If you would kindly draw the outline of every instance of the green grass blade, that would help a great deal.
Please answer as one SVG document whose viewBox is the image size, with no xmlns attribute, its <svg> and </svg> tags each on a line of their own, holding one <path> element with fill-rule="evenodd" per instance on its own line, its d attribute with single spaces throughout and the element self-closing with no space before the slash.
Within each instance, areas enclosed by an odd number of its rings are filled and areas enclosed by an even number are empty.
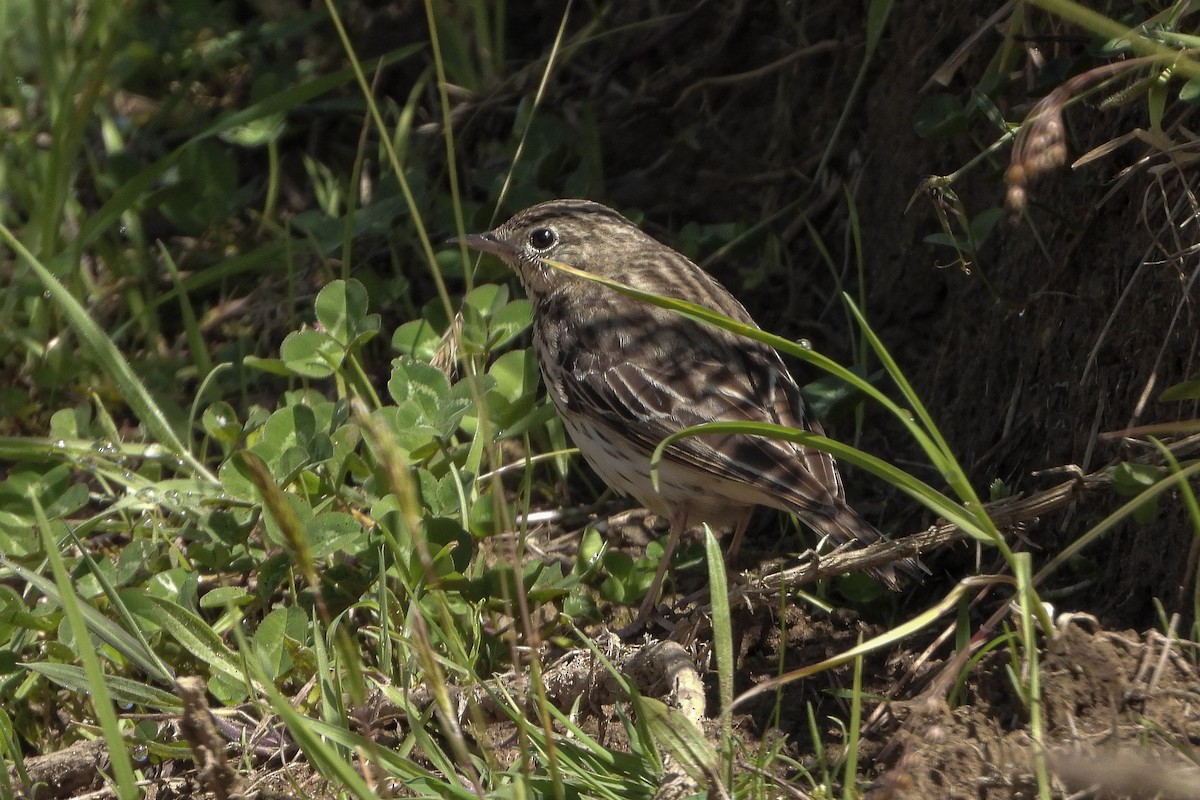
<svg viewBox="0 0 1200 800">
<path fill-rule="evenodd" d="M 51 525 L 36 494 L 31 492 L 28 497 L 35 509 L 40 536 L 62 601 L 63 610 L 74 639 L 77 655 L 83 663 L 91 704 L 98 720 L 107 746 L 117 794 L 123 800 L 136 800 L 140 797 L 131 761 L 108 688 L 98 653 L 91 647 L 91 635 L 82 609 L 85 605 L 75 592 L 70 575 L 51 530 Z"/>
<path fill-rule="evenodd" d="M 968 592 L 977 590 L 979 587 L 996 583 L 1014 584 L 1014 579 L 994 576 L 982 576 L 962 579 L 948 595 L 917 616 L 883 633 L 841 653 L 817 663 L 789 671 L 771 679 L 761 682 L 735 699 L 730 710 L 736 709 L 751 699 L 765 693 L 773 692 L 792 682 L 850 662 L 861 655 L 894 646 L 902 640 L 935 623 L 944 615 L 953 612 L 960 599 Z"/>
<path fill-rule="evenodd" d="M 6 768 L 0 770 L 0 797 L 17 797 L 18 793 L 14 789 L 9 776 L 10 769 L 16 773 L 16 777 L 28 791 L 32 786 L 24 758 L 24 749 L 17 736 L 11 719 L 2 707 L 0 707 L 0 760 Z"/>
<path fill-rule="evenodd" d="M 81 342 L 98 364 L 115 383 L 125 400 L 152 437 L 169 450 L 194 474 L 214 484 L 218 481 L 187 449 L 143 383 L 138 379 L 129 363 L 111 340 L 99 327 L 84 308 L 66 288 L 4 225 L 0 224 L 0 237 L 36 274 L 46 291 L 62 310 Z"/>
<path fill-rule="evenodd" d="M 144 641 L 125 630 L 90 605 L 84 603 L 79 610 L 85 624 L 91 633 L 116 650 L 142 670 L 156 679 L 163 678 L 161 662 L 156 655 L 148 656 L 144 648 Z M 65 600 L 57 585 L 44 577 L 0 555 L 0 563 L 39 592 L 49 601 L 65 607 Z M 167 682 L 173 680 L 169 671 L 164 675 Z"/>
<path fill-rule="evenodd" d="M 883 479 L 961 529 L 969 535 L 991 545 L 994 539 L 979 525 L 975 515 L 970 513 L 959 504 L 914 476 L 876 457 L 846 444 L 811 432 L 768 423 L 716 422 L 692 426 L 672 434 L 659 443 L 651 459 L 652 470 L 657 469 L 667 447 L 676 441 L 689 436 L 731 434 L 759 436 L 793 442 L 832 454 L 838 459 L 859 467 Z"/>
<path fill-rule="evenodd" d="M 152 649 L 137 623 L 106 574 L 87 553 L 83 544 L 73 532 L 69 532 L 70 539 L 80 551 L 82 559 L 101 588 L 110 604 L 120 618 L 124 628 L 117 626 L 105 617 L 100 618 L 117 630 L 122 631 L 137 642 L 135 661 L 154 679 L 165 685 L 172 685 L 175 679 L 172 670 Z"/>
<path fill-rule="evenodd" d="M 142 706 L 163 713 L 179 713 L 182 709 L 182 704 L 178 697 L 171 693 L 138 681 L 114 675 L 106 675 L 104 679 L 113 700 L 125 704 Z M 25 668 L 42 675 L 69 690 L 79 692 L 91 691 L 86 670 L 74 665 L 50 662 L 24 663 Z"/>
<path fill-rule="evenodd" d="M 1123 520 L 1131 516 L 1138 507 L 1162 493 L 1177 487 L 1183 482 L 1200 473 L 1200 462 L 1197 462 L 1158 482 L 1144 490 L 1117 509 L 1088 531 L 1057 554 L 1038 571 L 1032 580 L 1037 585 L 1085 548 L 1102 537 Z"/>
<path fill-rule="evenodd" d="M 918 417 L 924 430 L 935 445 L 933 451 L 927 450 L 927 456 L 936 457 L 935 464 L 943 476 L 954 489 L 961 499 L 978 503 L 979 500 L 964 471 L 958 463 L 949 444 L 945 441 L 929 413 L 913 388 L 881 341 L 869 326 L 863 313 L 848 295 L 842 295 L 864 335 L 887 372 L 901 392 L 912 413 Z"/>
<path fill-rule="evenodd" d="M 858 761 L 861 728 L 863 659 L 861 654 L 854 658 L 853 680 L 850 694 L 851 704 L 851 715 L 847 725 L 847 741 L 843 783 L 843 800 L 855 800 L 859 795 L 857 783 Z M 858 638 L 858 645 L 862 646 L 862 636 L 861 631 Z"/>
<path fill-rule="evenodd" d="M 704 541 L 712 607 L 713 645 L 717 667 L 721 713 L 720 718 L 720 742 L 725 754 L 725 781 L 727 785 L 732 785 L 733 755 L 734 742 L 731 716 L 724 711 L 732 705 L 736 664 L 734 656 L 731 609 L 729 599 L 727 574 L 725 569 L 723 549 L 709 527 L 705 525 Z"/>
<path fill-rule="evenodd" d="M 1048 638 L 1054 629 L 1047 617 L 1046 611 L 1035 591 L 1032 575 L 1032 558 L 1027 551 L 1015 555 L 1012 564 L 1017 585 L 1019 603 L 1020 638 L 1025 658 L 1023 681 L 1027 695 L 1030 732 L 1039 800 L 1050 800 L 1050 783 L 1043 743 L 1044 724 L 1036 621 L 1040 618 L 1045 632 Z"/>
<path fill-rule="evenodd" d="M 911 413 L 894 402 L 872 384 L 847 368 L 809 348 L 787 339 L 764 331 L 755 326 L 736 321 L 720 313 L 696 304 L 643 291 L 575 268 L 567 264 L 550 259 L 542 259 L 543 263 L 574 276 L 606 286 L 626 295 L 655 306 L 675 311 L 687 317 L 746 337 L 767 344 L 775 349 L 804 361 L 842 380 L 880 404 L 902 423 L 940 470 L 943 448 L 921 427 L 916 424 Z"/>
<path fill-rule="evenodd" d="M 241 680 L 243 673 L 237 655 L 228 649 L 217 633 L 198 616 L 179 605 L 163 598 L 147 594 L 137 599 L 130 595 L 125 596 L 127 603 L 138 613 L 143 614 L 161 627 L 163 631 L 200 662 L 236 680 Z"/>
</svg>

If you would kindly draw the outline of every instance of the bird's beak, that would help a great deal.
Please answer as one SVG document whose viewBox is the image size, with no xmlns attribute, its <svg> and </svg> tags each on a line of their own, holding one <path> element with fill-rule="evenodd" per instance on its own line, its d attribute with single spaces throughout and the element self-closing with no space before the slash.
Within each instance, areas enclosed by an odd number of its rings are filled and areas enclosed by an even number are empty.
<svg viewBox="0 0 1200 800">
<path fill-rule="evenodd" d="M 470 234 L 463 237 L 459 240 L 469 248 L 476 250 L 493 254 L 501 258 L 505 258 L 512 255 L 512 249 L 508 244 L 497 237 L 493 231 L 479 234 Z"/>
</svg>

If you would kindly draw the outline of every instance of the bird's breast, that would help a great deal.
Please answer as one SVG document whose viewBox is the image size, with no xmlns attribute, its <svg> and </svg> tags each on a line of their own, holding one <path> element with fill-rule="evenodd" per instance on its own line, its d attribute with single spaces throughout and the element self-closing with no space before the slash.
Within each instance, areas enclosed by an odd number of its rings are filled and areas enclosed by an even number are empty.
<svg viewBox="0 0 1200 800">
<path fill-rule="evenodd" d="M 605 483 L 620 494 L 633 497 L 644 507 L 658 515 L 673 518 L 679 510 L 686 510 L 692 523 L 707 522 L 716 529 L 732 527 L 761 501 L 746 484 L 724 481 L 665 458 L 659 464 L 657 489 L 652 479 L 650 460 L 651 454 L 622 436 L 616 430 L 595 420 L 559 407 L 559 412 L 568 433 L 586 461 Z"/>
</svg>

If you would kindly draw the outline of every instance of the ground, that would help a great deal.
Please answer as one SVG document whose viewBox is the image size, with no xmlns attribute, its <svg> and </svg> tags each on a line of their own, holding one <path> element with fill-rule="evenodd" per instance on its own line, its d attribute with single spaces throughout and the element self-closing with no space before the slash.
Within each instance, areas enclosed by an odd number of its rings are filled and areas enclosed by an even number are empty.
<svg viewBox="0 0 1200 800">
<path fill-rule="evenodd" d="M 663 22 L 640 29 L 632 9 L 613 10 L 606 23 L 624 46 L 603 39 L 570 53 L 553 79 L 547 104 L 570 137 L 587 119 L 599 141 L 604 202 L 641 213 L 647 230 L 695 256 L 737 292 L 763 328 L 801 339 L 842 361 L 853 358 L 853 332 L 839 301 L 838 288 L 855 285 L 861 253 L 866 315 L 920 394 L 981 494 L 999 480 L 1009 495 L 1029 495 L 1067 478 L 1155 452 L 1138 439 L 1103 434 L 1197 416 L 1195 405 L 1160 403 L 1161 390 L 1200 372 L 1192 172 L 1137 138 L 1090 164 L 1054 170 L 1029 186 L 1030 205 L 1020 215 L 1007 211 L 967 266 L 927 236 L 941 232 L 936 213 L 951 206 L 924 182 L 967 165 L 1002 132 L 979 116 L 953 137 L 921 137 L 913 124 L 917 109 L 938 92 L 968 99 L 1000 47 L 1002 25 L 985 19 L 994 9 L 954 1 L 896 5 L 875 51 L 867 50 L 861 4 L 818 3 L 796 22 L 783 8 L 668 1 Z M 971 593 L 955 615 L 865 659 L 862 691 L 887 702 L 866 704 L 858 747 L 871 798 L 1020 798 L 1037 796 L 1036 746 L 1046 751 L 1056 797 L 1199 797 L 1200 654 L 1194 641 L 1197 538 L 1177 498 L 1141 524 L 1126 520 L 1088 547 L 1043 587 L 1055 628 L 1042 632 L 1040 706 L 1032 711 L 1005 641 L 967 664 L 953 662 L 955 636 L 974 633 L 999 608 L 1002 618 L 983 638 L 999 641 L 1017 625 L 997 591 Z M 737 694 L 784 671 L 829 659 L 936 602 L 963 578 L 1002 570 L 994 551 L 959 542 L 927 554 L 931 578 L 896 598 L 822 611 L 796 596 L 736 609 Z M 735 714 L 745 768 L 757 749 L 781 745 L 798 767 L 772 775 L 781 795 L 804 796 L 844 746 L 852 663 L 758 697 Z M 1128 499 L 1110 486 L 1005 530 L 1012 544 L 1042 565 Z M 460 107 L 462 152 L 487 153 L 480 142 L 508 127 L 535 80 L 525 73 Z M 1067 111 L 1069 160 L 1148 123 L 1146 102 L 1101 107 L 1093 99 Z M 897 536 L 923 530 L 934 521 L 893 490 L 852 472 L 847 491 L 857 508 Z M 860 428 L 852 415 L 830 421 L 834 434 L 930 476 L 894 420 L 872 413 Z M 970 218 L 1003 206 L 1008 148 L 1000 148 L 951 186 Z M 1054 67 L 1076 66 L 1093 52 L 1090 36 L 1027 11 L 1031 28 L 1023 42 Z M 1004 119 L 1015 123 L 1055 82 L 1021 58 L 993 100 Z M 696 659 L 710 719 L 720 705 L 708 654 L 711 632 L 698 610 L 671 636 Z M 510 27 L 512 52 L 540 52 L 558 24 L 557 12 L 537 15 L 530 5 Z M 766 228 L 716 253 L 705 251 L 703 228 L 763 219 Z M 420 29 L 418 9 L 392 2 L 386 30 L 361 22 L 362 39 Z M 767 520 L 739 566 L 749 571 L 776 556 L 777 526 Z M 618 750 L 625 743 L 614 709 L 600 701 L 582 716 Z M 500 761 L 517 758 L 510 724 L 494 722 L 480 735 Z M 174 777 L 163 767 L 155 798 L 197 796 L 195 776 Z M 545 170 L 561 172 L 564 196 L 589 165 L 548 159 Z M 381 79 L 380 94 L 403 99 L 413 76 L 399 71 Z M 942 86 L 929 83 L 959 47 L 983 30 Z M 1190 108 L 1171 108 L 1168 134 L 1186 139 Z M 566 544 L 567 565 L 577 524 L 539 534 Z M 462 163 L 463 183 L 478 188 L 485 163 Z M 590 501 L 587 483 L 568 487 L 563 504 Z M 654 531 L 613 542 L 636 555 Z M 836 254 L 829 268 L 816 238 Z M 257 777 L 272 777 L 279 764 L 270 761 Z"/>
</svg>

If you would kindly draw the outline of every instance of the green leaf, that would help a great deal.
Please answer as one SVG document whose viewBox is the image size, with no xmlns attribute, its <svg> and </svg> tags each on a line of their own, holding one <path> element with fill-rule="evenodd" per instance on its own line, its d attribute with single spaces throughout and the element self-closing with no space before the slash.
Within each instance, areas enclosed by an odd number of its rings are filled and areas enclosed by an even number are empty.
<svg viewBox="0 0 1200 800">
<path fill-rule="evenodd" d="M 367 543 L 367 533 L 359 522 L 351 515 L 340 512 L 326 512 L 318 514 L 306 522 L 305 529 L 313 559 L 324 558 L 340 551 L 354 553 L 363 550 Z"/>
<path fill-rule="evenodd" d="M 1162 131 L 1162 121 L 1169 90 L 1169 71 L 1159 72 L 1158 78 L 1150 81 L 1146 95 L 1146 101 L 1150 127 L 1152 131 Z"/>
<path fill-rule="evenodd" d="M 174 694 L 143 683 L 119 676 L 106 675 L 103 679 L 113 700 L 118 703 L 152 709 L 159 712 L 175 714 L 182 710 L 182 703 Z M 90 690 L 87 677 L 83 669 L 74 665 L 47 662 L 21 664 L 28 670 L 41 675 L 69 690 L 86 694 Z"/>
<path fill-rule="evenodd" d="M 311 522 L 314 515 L 313 508 L 305 498 L 293 492 L 286 492 L 280 491 L 279 494 L 284 504 L 283 508 L 294 516 L 295 521 L 306 528 Z M 284 529 L 274 514 L 268 513 L 262 517 L 264 540 L 275 546 L 286 548 L 290 551 L 294 550 L 293 543 L 288 531 Z M 304 456 L 297 449 L 291 452 L 299 452 L 298 459 Z M 306 540 L 302 545 L 308 545 Z"/>
<path fill-rule="evenodd" d="M 471 558 L 474 553 L 474 539 L 455 518 L 437 517 L 425 521 L 424 531 L 435 566 L 443 575 L 450 572 L 465 573 L 471 562 Z"/>
<path fill-rule="evenodd" d="M 1196 378 L 1179 383 L 1165 389 L 1158 399 L 1163 402 L 1185 401 L 1200 399 L 1200 378 Z"/>
<path fill-rule="evenodd" d="M 1194 103 L 1200 100 L 1200 79 L 1192 78 L 1187 81 L 1181 88 L 1179 92 L 1179 99 L 1184 102 L 1190 103 Z"/>
<path fill-rule="evenodd" d="M 242 427 L 235 409 L 228 403 L 224 401 L 219 401 L 207 407 L 202 414 L 201 419 L 202 426 L 207 434 L 220 443 L 228 445 L 236 443 L 242 434 Z"/>
<path fill-rule="evenodd" d="M 397 329 L 392 338 L 392 347 L 394 351 L 408 356 L 416 361 L 427 363 L 433 358 L 441 341 L 441 333 L 427 320 L 422 319 L 409 322 L 402 325 Z"/>
<path fill-rule="evenodd" d="M 272 414 L 260 430 L 258 439 L 250 449 L 269 465 L 274 476 L 281 480 L 290 478 L 293 471 L 301 465 L 324 461 L 332 456 L 333 445 L 328 432 L 333 423 L 334 403 L 322 401 L 316 406 L 301 403 L 283 408 Z"/>
<path fill-rule="evenodd" d="M 253 601 L 253 596 L 242 587 L 230 586 L 226 587 L 218 587 L 206 593 L 200 600 L 199 607 L 206 609 L 222 609 L 228 606 L 240 607 Z"/>
<path fill-rule="evenodd" d="M 1123 495 L 1136 496 L 1150 487 L 1166 479 L 1169 473 L 1164 467 L 1123 462 L 1111 468 L 1108 473 L 1113 480 L 1113 487 Z M 1136 523 L 1143 526 L 1150 524 L 1157 517 L 1159 504 L 1157 496 L 1135 506 L 1132 511 L 1132 516 Z"/>
<path fill-rule="evenodd" d="M 1164 467 L 1128 462 L 1123 462 L 1109 469 L 1109 474 L 1113 481 L 1114 488 L 1123 494 L 1131 496 L 1139 493 L 1162 480 L 1169 474 Z"/>
<path fill-rule="evenodd" d="M 478 578 L 447 578 L 442 582 L 445 588 L 458 592 L 468 601 L 487 604 L 492 607 L 510 607 L 505 604 L 513 602 L 516 596 L 515 571 L 509 564 L 501 564 L 491 568 Z M 560 565 L 551 566 L 539 561 L 526 563 L 521 576 L 523 588 L 531 601 L 544 602 L 568 595 L 569 587 L 564 583 Z"/>
<path fill-rule="evenodd" d="M 305 641 L 308 631 L 308 625 L 305 613 L 298 607 L 293 606 L 286 608 L 276 608 L 265 616 L 252 637 L 251 644 L 260 664 L 267 670 L 268 677 L 274 681 L 285 675 L 292 669 L 293 663 L 286 643 L 289 638 L 297 643 Z"/>
<path fill-rule="evenodd" d="M 91 415 L 89 406 L 84 405 L 71 408 L 61 409 L 53 413 L 50 420 L 49 435 L 54 438 L 65 439 L 84 439 L 92 437 Z"/>
<path fill-rule="evenodd" d="M 996 226 L 1004 216 L 1004 210 L 998 207 L 994 207 L 985 210 L 976 215 L 970 222 L 970 236 L 973 251 L 977 251 L 982 245 Z"/>
<path fill-rule="evenodd" d="M 51 502 L 46 504 L 44 509 L 47 517 L 54 519 L 61 519 L 74 514 L 84 508 L 89 501 L 88 487 L 84 484 L 78 483 L 69 487 Z"/>
<path fill-rule="evenodd" d="M 320 290 L 315 303 L 315 311 L 318 322 L 323 326 L 325 332 L 345 349 L 359 346 L 378 334 L 381 325 L 379 314 L 368 313 L 369 298 L 366 290 L 361 283 L 355 280 L 335 280 Z"/>
<path fill-rule="evenodd" d="M 405 450 L 409 461 L 419 461 L 436 450 L 438 431 L 428 423 L 421 408 L 415 402 L 406 404 L 382 408 L 372 414 L 372 419 L 389 433 L 397 445 Z"/>
<path fill-rule="evenodd" d="M 422 507 L 432 516 L 450 516 L 457 510 L 457 487 L 452 475 L 447 474 L 440 478 L 436 476 L 428 469 L 420 468 L 416 472 Z"/>
<path fill-rule="evenodd" d="M 487 417 L 491 421 L 493 435 L 501 437 L 518 436 L 530 427 L 540 424 L 544 419 L 535 413 L 539 391 L 539 379 L 536 358 L 531 349 L 509 351 L 497 358 L 489 368 L 486 376 L 492 384 L 484 396 Z M 476 421 L 474 417 L 475 409 L 472 405 L 467 411 L 468 417 L 463 423 L 463 428 L 469 433 L 474 433 Z"/>
<path fill-rule="evenodd" d="M 59 615 L 44 606 L 37 608 L 37 613 L 29 611 L 21 597 L 10 585 L 0 585 L 0 641 L 11 641 L 9 636 L 14 628 L 24 628 L 34 632 L 46 633 L 53 630 L 57 625 Z M 6 664 L 8 671 L 15 671 L 15 661 Z M 10 653 L 8 655 L 15 659 L 16 654 Z"/>
<path fill-rule="evenodd" d="M 530 349 L 525 349 L 507 352 L 497 358 L 488 370 L 488 375 L 495 379 L 495 392 L 491 397 L 498 395 L 511 404 L 525 399 L 531 407 L 538 390 L 539 383 L 538 366 L 535 353 Z"/>
<path fill-rule="evenodd" d="M 599 530 L 593 526 L 588 526 L 585 530 L 580 542 L 574 566 L 574 572 L 584 579 L 591 575 L 595 574 L 601 565 L 602 559 L 607 549 L 607 545 Z"/>
<path fill-rule="evenodd" d="M 308 329 L 292 332 L 287 335 L 280 347 L 281 360 L 288 370 L 296 376 L 316 379 L 331 377 L 341 364 L 347 349 L 334 338 L 325 332 Z"/>
<path fill-rule="evenodd" d="M 261 371 L 273 375 L 284 377 L 294 377 L 295 374 L 282 360 L 265 358 L 251 355 L 247 355 L 243 360 L 244 365 Z"/>
<path fill-rule="evenodd" d="M 647 549 L 645 557 L 635 560 L 626 553 L 612 550 L 605 552 L 600 560 L 609 576 L 601 585 L 600 592 L 602 599 L 615 603 L 628 604 L 639 600 L 644 597 L 651 584 L 663 551 L 661 545 L 654 541 Z"/>
<path fill-rule="evenodd" d="M 648 727 L 656 743 L 672 756 L 688 775 L 701 786 L 708 785 L 718 773 L 719 759 L 716 751 L 695 724 L 681 712 L 654 698 L 635 695 L 634 705 L 639 717 Z"/>
<path fill-rule="evenodd" d="M 867 40 L 866 48 L 868 52 L 873 52 L 878 45 L 893 7 L 894 0 L 871 0 L 867 15 Z"/>
<path fill-rule="evenodd" d="M 479 312 L 482 317 L 486 318 L 491 316 L 508 301 L 509 293 L 507 286 L 500 284 L 481 284 L 470 291 L 463 300 L 464 311 L 468 307 Z"/>
<path fill-rule="evenodd" d="M 149 539 L 135 539 L 123 547 L 117 560 L 112 583 L 123 587 L 143 578 L 161 565 L 160 560 L 167 561 L 159 544 Z"/>
<path fill-rule="evenodd" d="M 474 355 L 483 353 L 487 351 L 488 328 L 487 320 L 482 311 L 473 305 L 464 304 L 461 309 L 460 343 L 462 351 L 466 354 Z"/>
<path fill-rule="evenodd" d="M 217 634 L 199 617 L 176 603 L 161 597 L 134 591 L 124 591 L 119 594 L 132 612 L 151 621 L 180 645 L 201 664 L 205 664 L 235 680 L 241 680 L 242 673 L 237 655 L 228 649 Z"/>
<path fill-rule="evenodd" d="M 530 327 L 532 323 L 532 304 L 527 299 L 521 298 L 506 304 L 493 315 L 490 321 L 488 343 L 488 350 L 495 350 L 505 345 L 522 332 Z"/>
<path fill-rule="evenodd" d="M 202 234 L 218 221 L 234 215 L 241 205 L 237 164 L 231 152 L 214 140 L 196 142 L 185 150 L 163 176 L 163 184 L 168 188 L 155 194 L 160 210 L 165 217 L 183 231 L 196 235 Z"/>
<path fill-rule="evenodd" d="M 447 377 L 435 367 L 404 359 L 395 359 L 393 363 L 392 375 L 388 383 L 389 394 L 398 405 L 413 403 L 429 417 L 436 417 L 437 409 L 451 391 Z"/>
<path fill-rule="evenodd" d="M 397 358 L 393 363 L 392 377 L 388 384 L 389 392 L 396 403 L 399 413 L 410 423 L 432 434 L 432 439 L 449 437 L 458 427 L 466 413 L 472 408 L 471 387 L 465 380 L 451 387 L 447 378 L 441 371 L 429 365 Z M 490 387 L 490 380 L 476 379 L 476 385 L 485 393 Z M 404 437 L 411 442 L 413 437 Z M 409 446 L 415 450 L 415 443 Z"/>
<path fill-rule="evenodd" d="M 460 381 L 453 386 L 444 402 L 438 407 L 434 423 L 439 431 L 441 438 L 449 438 L 458 428 L 466 414 L 474 408 L 471 384 L 467 381 Z M 482 394 L 488 394 L 494 387 L 494 381 L 490 376 L 484 375 L 475 377 L 475 387 Z"/>
<path fill-rule="evenodd" d="M 250 148 L 264 146 L 278 140 L 286 129 L 286 117 L 282 112 L 265 116 L 228 129 L 220 134 L 221 139 L 235 145 Z"/>
</svg>

